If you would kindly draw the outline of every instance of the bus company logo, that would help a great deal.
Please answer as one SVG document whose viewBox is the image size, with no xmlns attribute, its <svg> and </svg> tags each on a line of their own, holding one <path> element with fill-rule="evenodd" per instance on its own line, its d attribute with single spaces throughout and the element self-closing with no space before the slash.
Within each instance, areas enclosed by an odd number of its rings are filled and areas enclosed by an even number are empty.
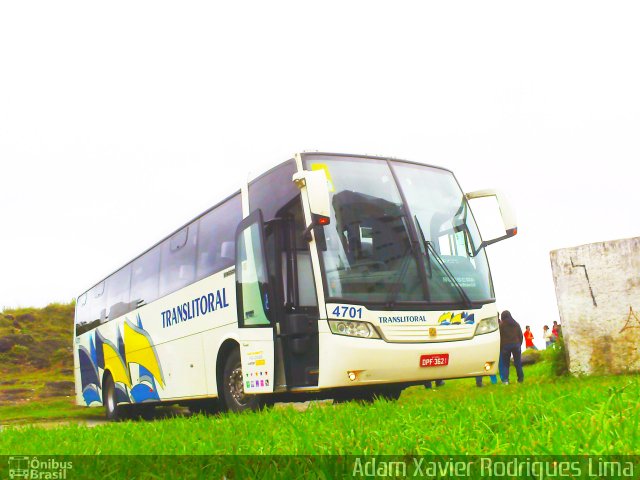
<svg viewBox="0 0 640 480">
<path fill-rule="evenodd" d="M 68 461 L 64 462 L 50 458 L 45 460 L 41 460 L 36 457 L 20 456 L 12 456 L 8 458 L 9 476 L 10 479 L 28 479 L 51 480 L 63 480 L 68 478 L 67 471 L 73 468 L 72 462 Z"/>
<path fill-rule="evenodd" d="M 452 312 L 448 312 L 441 314 L 438 320 L 438 325 L 446 326 L 449 325 L 471 325 L 475 324 L 475 316 L 473 313 L 469 314 L 468 312 L 462 312 L 455 314 Z"/>
<path fill-rule="evenodd" d="M 383 316 L 379 317 L 380 324 L 401 323 L 422 323 L 426 322 L 426 317 L 421 315 L 417 315 L 415 316 L 395 316 L 391 317 Z"/>
<path fill-rule="evenodd" d="M 223 308 L 229 307 L 226 294 L 226 288 L 208 293 L 165 311 L 161 312 L 162 318 L 162 327 L 164 328 L 178 324 L 207 314 Z"/>
</svg>

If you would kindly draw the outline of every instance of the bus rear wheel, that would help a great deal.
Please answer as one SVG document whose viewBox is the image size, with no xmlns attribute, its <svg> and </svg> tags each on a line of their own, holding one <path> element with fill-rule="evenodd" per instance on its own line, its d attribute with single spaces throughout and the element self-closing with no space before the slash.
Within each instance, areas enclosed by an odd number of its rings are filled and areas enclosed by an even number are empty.
<svg viewBox="0 0 640 480">
<path fill-rule="evenodd" d="M 258 396 L 254 395 L 245 394 L 244 389 L 244 384 L 240 354 L 239 349 L 234 349 L 226 358 L 223 374 L 222 389 L 223 398 L 227 409 L 234 412 L 259 409 L 260 403 Z"/>
<path fill-rule="evenodd" d="M 110 421 L 120 421 L 127 418 L 126 411 L 126 407 L 118 405 L 117 401 L 115 385 L 111 376 L 108 375 L 104 383 L 103 398 L 103 403 L 105 407 L 106 418 Z"/>
</svg>

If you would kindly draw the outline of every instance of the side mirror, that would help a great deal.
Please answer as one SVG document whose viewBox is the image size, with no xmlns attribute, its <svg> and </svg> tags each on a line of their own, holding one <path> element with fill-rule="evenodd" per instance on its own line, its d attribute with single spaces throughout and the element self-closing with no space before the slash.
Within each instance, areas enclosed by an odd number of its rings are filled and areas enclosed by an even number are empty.
<svg viewBox="0 0 640 480">
<path fill-rule="evenodd" d="M 484 240 L 473 253 L 474 257 L 478 252 L 485 247 L 492 244 L 514 236 L 517 234 L 517 228 L 515 215 L 508 201 L 503 193 L 497 190 L 489 189 L 466 193 L 465 196 L 467 200 L 493 197 L 497 203 L 498 210 L 502 220 L 502 228 L 504 228 L 504 235 L 499 235 L 488 240 Z"/>
<path fill-rule="evenodd" d="M 324 170 L 319 170 L 309 171 L 305 170 L 294 174 L 292 180 L 301 191 L 306 191 L 309 206 L 311 214 L 311 223 L 305 230 L 304 235 L 307 240 L 311 240 L 311 230 L 316 226 L 328 225 L 330 222 L 330 208 L 329 191 L 327 178 Z"/>
</svg>

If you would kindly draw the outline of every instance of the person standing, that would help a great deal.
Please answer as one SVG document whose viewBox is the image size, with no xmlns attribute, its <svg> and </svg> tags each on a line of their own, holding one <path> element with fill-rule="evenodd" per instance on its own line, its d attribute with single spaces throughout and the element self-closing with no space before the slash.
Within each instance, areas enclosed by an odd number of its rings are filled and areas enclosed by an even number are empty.
<svg viewBox="0 0 640 480">
<path fill-rule="evenodd" d="M 502 379 L 502 370 L 503 372 L 502 363 L 502 358 L 501 356 L 499 351 L 498 360 L 498 372 L 501 377 L 501 381 Z M 478 387 L 483 387 L 483 376 L 477 376 L 475 378 L 477 388 Z M 497 376 L 495 375 L 489 375 L 491 384 L 497 384 Z M 501 321 L 499 317 L 498 320 L 499 326 L 501 323 Z"/>
<path fill-rule="evenodd" d="M 534 344 L 533 342 L 534 336 L 530 329 L 530 326 L 526 326 L 525 332 L 524 333 L 525 345 L 525 349 L 527 349 L 531 348 L 537 350 L 537 348 Z"/>
<path fill-rule="evenodd" d="M 557 340 L 560 334 L 560 326 L 557 321 L 554 321 L 553 323 L 552 332 L 554 344 Z"/>
<path fill-rule="evenodd" d="M 440 387 L 444 386 L 444 382 L 445 383 L 443 379 L 438 379 L 436 380 L 435 381 L 435 385 L 436 387 Z M 430 389 L 432 388 L 432 381 L 426 381 L 424 384 L 425 388 Z"/>
<path fill-rule="evenodd" d="M 553 345 L 554 339 L 553 335 L 552 333 L 547 325 L 544 325 L 543 330 L 543 337 L 545 341 L 545 347 L 548 348 Z"/>
<path fill-rule="evenodd" d="M 477 376 L 475 378 L 477 388 L 478 387 L 483 387 L 483 376 Z M 490 380 L 491 384 L 497 384 L 497 376 L 495 375 L 489 375 Z M 500 371 L 500 362 L 498 370 Z"/>
<path fill-rule="evenodd" d="M 500 336 L 501 334 L 500 342 L 501 346 L 500 351 L 500 358 L 502 369 L 500 373 L 501 378 L 504 384 L 509 384 L 509 372 L 511 357 L 513 357 L 514 365 L 516 369 L 518 383 L 524 382 L 524 374 L 521 359 L 521 346 L 523 339 L 523 334 L 520 325 L 513 318 L 510 312 L 506 310 L 501 313 Z"/>
</svg>

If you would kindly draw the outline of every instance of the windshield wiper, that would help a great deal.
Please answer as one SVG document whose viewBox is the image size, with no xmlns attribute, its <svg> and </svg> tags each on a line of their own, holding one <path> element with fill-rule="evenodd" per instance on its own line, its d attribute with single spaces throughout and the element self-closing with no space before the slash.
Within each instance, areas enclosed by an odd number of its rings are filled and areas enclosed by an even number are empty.
<svg viewBox="0 0 640 480">
<path fill-rule="evenodd" d="M 397 301 L 397 297 L 401 289 L 404 285 L 404 280 L 410 265 L 411 259 L 417 260 L 412 251 L 414 250 L 411 245 L 411 241 L 407 237 L 408 243 L 404 251 L 401 267 L 396 276 L 396 281 L 391 287 L 384 306 L 389 309 L 393 308 Z M 405 224 L 405 227 L 408 231 L 408 225 Z M 402 221 L 405 221 L 404 217 Z"/>
<path fill-rule="evenodd" d="M 464 301 L 467 308 L 472 308 L 472 302 L 464 289 L 456 279 L 430 241 L 426 240 L 423 230 L 417 217 L 417 215 L 414 215 L 415 222 L 418 228 L 418 231 L 425 250 L 425 254 L 429 266 L 429 270 L 431 273 L 431 258 L 429 252 L 432 254 L 441 268 L 445 273 Z"/>
</svg>

